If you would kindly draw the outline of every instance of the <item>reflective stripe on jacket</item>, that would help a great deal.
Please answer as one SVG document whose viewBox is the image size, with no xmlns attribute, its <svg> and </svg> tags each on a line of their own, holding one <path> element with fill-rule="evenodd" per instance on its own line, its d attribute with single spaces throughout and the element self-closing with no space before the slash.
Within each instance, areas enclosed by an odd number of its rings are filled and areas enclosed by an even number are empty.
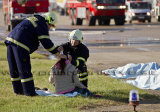
<svg viewBox="0 0 160 112">
<path fill-rule="evenodd" d="M 16 26 L 8 36 L 5 41 L 6 44 L 12 44 L 23 48 L 29 52 L 30 54 L 34 52 L 34 51 L 38 49 L 39 43 L 40 41 L 44 48 L 46 49 L 53 54 L 55 54 L 59 51 L 55 47 L 53 43 L 50 39 L 49 36 L 48 27 L 46 23 L 44 18 L 40 16 L 33 16 L 35 17 L 30 17 L 24 20 Z"/>
<path fill-rule="evenodd" d="M 84 44 L 80 43 L 77 47 L 76 49 L 73 49 L 71 46 L 70 42 L 66 42 L 68 43 L 62 44 L 62 45 L 64 49 L 64 53 L 66 54 L 70 54 L 72 56 L 72 60 L 71 63 L 77 67 L 80 71 L 79 75 L 77 76 L 79 76 L 79 80 L 82 81 L 84 81 L 88 79 L 88 75 L 87 70 L 86 63 L 89 56 L 89 50 Z"/>
</svg>

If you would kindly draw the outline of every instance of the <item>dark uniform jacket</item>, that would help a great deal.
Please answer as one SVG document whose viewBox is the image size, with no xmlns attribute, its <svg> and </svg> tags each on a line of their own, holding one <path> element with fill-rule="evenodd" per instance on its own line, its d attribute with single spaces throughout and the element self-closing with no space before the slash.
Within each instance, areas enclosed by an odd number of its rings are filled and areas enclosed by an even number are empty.
<svg viewBox="0 0 160 112">
<path fill-rule="evenodd" d="M 5 41 L 6 44 L 9 44 L 14 45 L 18 47 L 24 48 L 26 50 L 31 54 L 32 53 L 36 50 L 37 50 L 39 45 L 39 40 L 44 47 L 46 49 L 53 54 L 57 53 L 59 51 L 55 47 L 53 43 L 50 39 L 49 36 L 48 27 L 44 18 L 40 16 L 36 15 L 38 16 L 30 17 L 24 20 L 16 26 L 8 36 Z"/>
<path fill-rule="evenodd" d="M 66 42 L 68 43 L 62 44 L 64 51 L 65 54 L 68 54 L 72 56 L 72 59 L 71 64 L 75 65 L 80 71 L 79 75 L 78 73 L 79 79 L 81 82 L 86 81 L 88 80 L 88 76 L 86 63 L 89 56 L 89 50 L 84 44 L 80 43 L 77 47 L 76 49 L 73 49 L 70 43 L 71 42 Z M 86 86 L 88 85 L 86 84 L 82 83 Z"/>
</svg>

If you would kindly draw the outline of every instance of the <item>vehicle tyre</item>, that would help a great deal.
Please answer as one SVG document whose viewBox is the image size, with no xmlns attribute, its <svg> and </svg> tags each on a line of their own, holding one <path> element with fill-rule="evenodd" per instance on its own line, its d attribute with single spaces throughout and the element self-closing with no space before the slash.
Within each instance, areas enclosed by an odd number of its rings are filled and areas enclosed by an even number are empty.
<svg viewBox="0 0 160 112">
<path fill-rule="evenodd" d="M 151 23 L 151 19 L 150 20 L 149 18 L 148 23 Z"/>
<path fill-rule="evenodd" d="M 110 19 L 106 20 L 104 20 L 104 25 L 110 25 Z"/>
<path fill-rule="evenodd" d="M 10 27 L 10 31 L 11 31 L 22 21 L 18 20 L 12 20 L 11 23 Z"/>
<path fill-rule="evenodd" d="M 86 22 L 88 26 L 95 26 L 96 20 L 89 12 L 89 10 L 87 10 L 86 13 Z"/>
<path fill-rule="evenodd" d="M 82 25 L 83 19 L 79 18 L 77 18 L 77 12 L 75 8 L 74 11 L 74 21 L 75 25 Z"/>
<path fill-rule="evenodd" d="M 10 30 L 11 32 L 13 30 L 16 25 L 15 26 L 15 21 L 11 21 Z"/>
<path fill-rule="evenodd" d="M 77 24 L 75 25 L 82 25 L 83 21 L 83 19 L 77 18 Z"/>
<path fill-rule="evenodd" d="M 103 25 L 103 21 L 102 20 L 98 20 L 98 24 L 101 25 Z"/>
<path fill-rule="evenodd" d="M 124 19 L 115 19 L 115 24 L 118 25 L 124 25 L 125 21 Z"/>
<path fill-rule="evenodd" d="M 97 20 L 93 17 L 90 18 L 89 26 L 95 26 L 96 21 Z"/>
<path fill-rule="evenodd" d="M 160 16 L 158 16 L 158 22 L 160 22 Z"/>
<path fill-rule="evenodd" d="M 131 24 L 132 22 L 130 19 L 129 23 Z"/>
</svg>

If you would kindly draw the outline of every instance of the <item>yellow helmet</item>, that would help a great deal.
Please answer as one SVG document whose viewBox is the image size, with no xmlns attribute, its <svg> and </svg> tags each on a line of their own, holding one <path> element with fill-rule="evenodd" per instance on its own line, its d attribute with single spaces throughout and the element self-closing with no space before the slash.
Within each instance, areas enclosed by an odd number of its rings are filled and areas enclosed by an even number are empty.
<svg viewBox="0 0 160 112">
<path fill-rule="evenodd" d="M 72 39 L 77 40 L 81 41 L 79 42 L 82 43 L 83 37 L 82 32 L 78 29 L 74 30 L 73 31 L 69 33 L 69 38 L 67 39 L 71 40 Z"/>
<path fill-rule="evenodd" d="M 48 25 L 54 25 L 51 27 L 55 28 L 57 23 L 58 22 L 57 17 L 53 12 L 48 12 L 41 15 L 46 19 L 44 20 L 46 20 Z"/>
</svg>

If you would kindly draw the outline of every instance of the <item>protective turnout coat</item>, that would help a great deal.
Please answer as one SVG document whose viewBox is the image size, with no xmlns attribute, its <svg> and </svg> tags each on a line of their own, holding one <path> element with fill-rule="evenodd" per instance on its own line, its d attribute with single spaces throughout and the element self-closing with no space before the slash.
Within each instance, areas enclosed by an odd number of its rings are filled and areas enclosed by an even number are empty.
<svg viewBox="0 0 160 112">
<path fill-rule="evenodd" d="M 6 44 L 11 44 L 15 46 L 20 47 L 26 50 L 31 54 L 32 53 L 36 50 L 37 50 L 39 45 L 39 40 L 44 47 L 46 49 L 53 54 L 57 53 L 58 52 L 54 45 L 50 39 L 49 36 L 48 27 L 46 23 L 44 18 L 40 16 L 33 16 L 35 17 L 31 17 L 24 20 L 16 26 L 8 36 L 5 41 Z"/>
<path fill-rule="evenodd" d="M 64 53 L 68 54 L 72 56 L 72 59 L 71 64 L 75 65 L 79 70 L 80 71 L 78 75 L 80 82 L 83 82 L 81 83 L 85 86 L 87 86 L 88 78 L 87 68 L 86 63 L 89 56 L 89 51 L 88 49 L 84 44 L 80 43 L 77 47 L 76 49 L 73 49 L 70 43 L 71 42 L 66 42 L 68 43 L 62 44 L 63 50 L 64 48 Z"/>
</svg>

